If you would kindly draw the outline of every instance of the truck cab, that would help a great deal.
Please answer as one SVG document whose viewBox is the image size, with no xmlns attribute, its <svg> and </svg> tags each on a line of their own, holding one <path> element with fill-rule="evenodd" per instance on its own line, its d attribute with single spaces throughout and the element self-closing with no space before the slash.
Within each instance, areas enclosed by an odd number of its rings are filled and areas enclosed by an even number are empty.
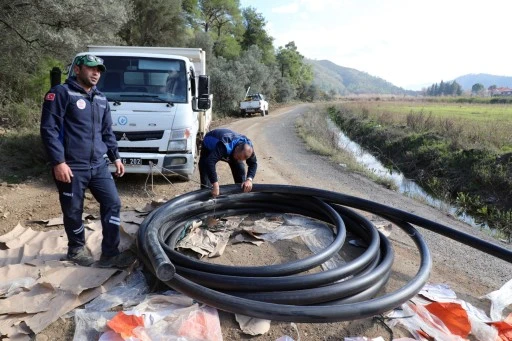
<svg viewBox="0 0 512 341">
<path fill-rule="evenodd" d="M 174 174 L 188 180 L 192 177 L 196 166 L 200 144 L 211 123 L 211 96 L 208 91 L 209 85 L 205 70 L 204 51 L 197 49 L 141 47 L 90 46 L 88 51 L 76 55 L 92 54 L 103 59 L 107 70 L 102 75 L 97 85 L 98 89 L 107 97 L 110 105 L 113 123 L 113 129 L 118 143 L 121 160 L 125 165 L 125 173 L 153 173 Z"/>
</svg>

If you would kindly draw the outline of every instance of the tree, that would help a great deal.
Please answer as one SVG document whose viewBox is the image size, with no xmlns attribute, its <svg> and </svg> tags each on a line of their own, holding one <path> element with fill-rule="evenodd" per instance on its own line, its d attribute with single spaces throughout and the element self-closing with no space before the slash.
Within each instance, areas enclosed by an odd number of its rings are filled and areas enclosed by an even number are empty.
<svg viewBox="0 0 512 341">
<path fill-rule="evenodd" d="M 248 50 L 252 45 L 258 46 L 263 53 L 263 59 L 264 63 L 269 64 L 275 60 L 273 44 L 273 38 L 268 35 L 265 29 L 266 22 L 263 16 L 251 7 L 249 7 L 243 10 L 243 24 L 245 28 L 245 31 L 242 37 L 241 45 L 244 50 Z"/>
<path fill-rule="evenodd" d="M 193 19 L 199 15 L 198 2 L 198 0 L 182 0 L 182 8 L 186 15 L 189 20 L 189 23 L 192 23 Z"/>
<path fill-rule="evenodd" d="M 285 47 L 279 47 L 276 58 L 279 67 L 281 71 L 281 75 L 289 81 L 296 90 L 305 89 L 307 85 L 311 84 L 313 77 L 312 65 L 304 63 L 304 58 L 298 51 L 297 47 L 293 41 L 285 45 Z"/>
<path fill-rule="evenodd" d="M 440 81 L 438 92 L 439 90 L 439 95 L 442 96 L 446 94 L 446 92 L 445 85 L 446 85 L 442 79 L 441 82 Z"/>
<path fill-rule="evenodd" d="M 239 57 L 242 50 L 238 42 L 233 36 L 229 35 L 220 35 L 214 43 L 214 47 L 213 50 L 216 57 L 221 56 L 231 60 L 235 59 Z"/>
<path fill-rule="evenodd" d="M 477 83 L 472 86 L 472 93 L 477 94 L 482 92 L 483 89 L 484 91 L 484 85 L 480 83 Z"/>
<path fill-rule="evenodd" d="M 453 81 L 452 85 L 452 89 L 451 94 L 454 95 L 458 96 L 462 95 L 462 88 L 460 84 L 459 84 L 455 81 Z"/>
<path fill-rule="evenodd" d="M 304 93 L 303 99 L 309 102 L 313 102 L 319 100 L 323 95 L 319 88 L 314 84 L 311 84 L 305 88 Z"/>
<path fill-rule="evenodd" d="M 257 46 L 253 45 L 246 51 L 244 51 L 240 59 L 240 63 L 243 68 L 237 72 L 244 74 L 246 81 L 244 85 L 244 89 L 250 86 L 253 93 L 263 93 L 270 99 L 275 90 L 275 75 L 277 71 L 273 66 L 269 66 L 263 63 L 262 59 L 263 51 Z"/>
<path fill-rule="evenodd" d="M 462 93 L 462 89 L 461 87 L 456 81 L 444 83 L 446 82 L 442 81 L 439 85 L 436 83 L 432 84 L 432 86 L 428 88 L 424 91 L 426 95 L 431 96 L 444 96 L 442 95 L 460 96 Z"/>
<path fill-rule="evenodd" d="M 215 56 L 222 56 L 231 59 L 238 57 L 242 48 L 239 45 L 240 37 L 243 32 L 242 20 L 239 5 L 239 0 L 199 0 L 198 3 L 196 22 L 199 26 L 202 26 L 205 32 L 210 34 L 214 39 L 213 52 Z"/>
<path fill-rule="evenodd" d="M 205 32 L 209 32 L 212 27 L 215 27 L 219 30 L 229 21 L 235 18 L 240 18 L 240 8 L 239 0 L 199 0 L 200 22 L 203 27 Z"/>
<path fill-rule="evenodd" d="M 154 0 L 150 1 L 140 0 L 131 0 L 132 12 L 132 16 L 119 32 L 119 36 L 129 45 L 140 46 L 183 46 L 188 39 L 185 23 L 186 21 L 185 14 L 182 10 L 182 0 Z"/>
<path fill-rule="evenodd" d="M 245 91 L 244 86 L 247 80 L 245 75 L 239 73 L 239 70 L 243 68 L 239 61 L 229 61 L 221 56 L 212 60 L 210 71 L 209 73 L 211 78 L 211 90 L 214 97 L 214 111 L 226 113 L 237 111 L 239 101 L 243 98 Z"/>
<path fill-rule="evenodd" d="M 257 46 L 252 46 L 248 51 L 244 51 L 239 59 L 233 60 L 229 60 L 223 57 L 214 58 L 210 68 L 211 84 L 212 93 L 214 97 L 215 110 L 227 113 L 232 112 L 238 112 L 239 107 L 239 103 L 244 97 L 247 87 L 251 87 L 251 93 L 259 92 L 264 94 L 271 99 L 275 91 L 275 81 L 277 72 L 274 67 L 263 64 L 261 60 L 262 53 Z"/>
<path fill-rule="evenodd" d="M 289 101 L 295 97 L 296 96 L 296 92 L 294 88 L 290 82 L 286 79 L 282 77 L 278 77 L 276 83 L 276 91 L 274 95 L 274 97 L 277 101 L 278 102 L 284 103 Z"/>
<path fill-rule="evenodd" d="M 213 46 L 214 42 L 209 34 L 205 32 L 200 30 L 195 32 L 193 37 L 187 41 L 186 46 L 194 48 L 200 48 L 204 50 L 206 55 L 206 59 L 207 67 L 213 60 Z"/>
<path fill-rule="evenodd" d="M 497 86 L 496 85 L 492 85 L 488 87 L 488 90 L 491 95 L 491 96 L 495 96 L 497 93 L 496 88 L 497 90 Z"/>
<path fill-rule="evenodd" d="M 69 0 L 65 1 L 43 0 L 34 1 L 18 0 L 7 1 L 3 0 L 1 5 L 0 16 L 0 33 L 2 37 L 0 50 L 0 105 L 10 101 L 21 101 L 32 96 L 31 87 L 26 84 L 38 71 L 40 66 L 50 58 L 68 62 L 76 52 L 83 49 L 90 44 L 114 44 L 119 42 L 116 36 L 120 26 L 124 24 L 128 18 L 128 9 L 123 0 L 102 1 L 98 0 Z M 49 70 L 42 70 L 47 78 Z"/>
</svg>

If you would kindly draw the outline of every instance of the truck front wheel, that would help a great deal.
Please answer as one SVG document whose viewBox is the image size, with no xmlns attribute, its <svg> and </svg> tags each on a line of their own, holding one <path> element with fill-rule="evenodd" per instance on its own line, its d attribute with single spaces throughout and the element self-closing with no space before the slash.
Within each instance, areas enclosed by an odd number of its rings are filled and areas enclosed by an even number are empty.
<svg viewBox="0 0 512 341">
<path fill-rule="evenodd" d="M 246 115 L 246 114 L 245 110 L 240 110 L 240 116 L 243 117 Z"/>
</svg>

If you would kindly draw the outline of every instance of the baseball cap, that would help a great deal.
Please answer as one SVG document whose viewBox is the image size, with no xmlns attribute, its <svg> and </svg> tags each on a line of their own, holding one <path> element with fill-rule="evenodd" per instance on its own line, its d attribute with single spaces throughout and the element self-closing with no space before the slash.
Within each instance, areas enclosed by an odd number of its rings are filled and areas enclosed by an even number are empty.
<svg viewBox="0 0 512 341">
<path fill-rule="evenodd" d="M 75 62 L 75 65 L 85 65 L 91 67 L 95 67 L 97 66 L 101 72 L 102 72 L 106 71 L 106 67 L 105 67 L 103 59 L 93 55 L 87 54 L 77 57 L 77 58 Z"/>
</svg>

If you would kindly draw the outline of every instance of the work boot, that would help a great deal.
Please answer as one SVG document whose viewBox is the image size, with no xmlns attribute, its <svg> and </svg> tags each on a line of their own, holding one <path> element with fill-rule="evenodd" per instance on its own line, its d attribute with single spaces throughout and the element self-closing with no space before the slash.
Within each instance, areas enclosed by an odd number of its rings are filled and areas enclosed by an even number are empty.
<svg viewBox="0 0 512 341">
<path fill-rule="evenodd" d="M 88 253 L 85 249 L 86 248 L 82 248 L 77 251 L 73 252 L 68 251 L 66 258 L 68 260 L 73 262 L 78 265 L 83 266 L 89 266 L 93 264 L 94 260 Z"/>
<path fill-rule="evenodd" d="M 110 256 L 101 255 L 100 259 L 97 264 L 98 267 L 105 268 L 125 268 L 131 265 L 135 262 L 136 258 L 134 254 L 131 251 L 127 250 L 115 256 Z"/>
</svg>

